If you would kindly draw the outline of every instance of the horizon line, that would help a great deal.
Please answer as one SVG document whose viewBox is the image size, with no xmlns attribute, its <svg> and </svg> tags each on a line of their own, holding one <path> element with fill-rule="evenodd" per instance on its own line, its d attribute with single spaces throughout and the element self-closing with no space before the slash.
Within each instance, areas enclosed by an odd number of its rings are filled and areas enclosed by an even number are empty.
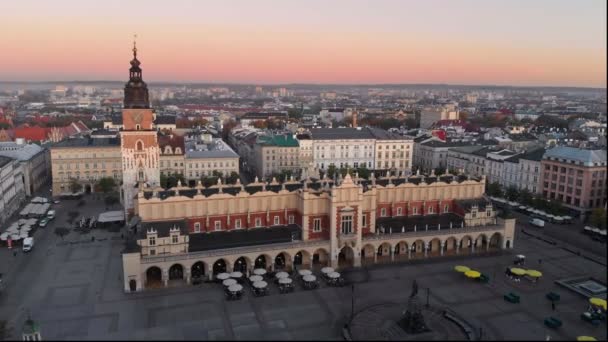
<svg viewBox="0 0 608 342">
<path fill-rule="evenodd" d="M 225 82 L 209 81 L 164 81 L 148 81 L 147 84 L 175 84 L 188 85 L 205 84 L 253 86 L 355 86 L 359 87 L 364 86 L 442 86 L 465 87 L 485 87 L 498 88 L 502 87 L 509 88 L 562 88 L 583 89 L 606 90 L 607 87 L 552 85 L 521 85 L 477 84 L 462 84 L 440 83 L 308 83 L 304 82 L 278 83 Z M 0 84 L 7 83 L 30 83 L 34 84 L 63 83 L 124 83 L 127 81 L 113 80 L 69 80 L 53 81 L 49 80 L 31 81 L 6 81 L 0 80 Z"/>
</svg>

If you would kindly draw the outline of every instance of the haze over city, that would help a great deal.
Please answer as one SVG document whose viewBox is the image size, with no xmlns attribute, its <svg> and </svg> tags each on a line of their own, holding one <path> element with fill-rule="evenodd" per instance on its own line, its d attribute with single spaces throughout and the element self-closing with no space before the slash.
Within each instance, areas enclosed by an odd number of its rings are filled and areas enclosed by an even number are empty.
<svg viewBox="0 0 608 342">
<path fill-rule="evenodd" d="M 88 2 L 64 0 L 49 2 L 26 0 L 1 2 L 0 31 L 5 32 L 0 39 L 2 50 L 0 81 L 121 80 L 124 76 L 125 56 L 130 51 L 134 34 L 138 35 L 137 41 L 147 81 L 258 83 L 262 84 L 295 83 L 439 83 L 473 85 L 554 86 L 606 87 L 606 1 L 322 1 L 292 2 L 270 1 L 175 1 L 170 3 L 158 1 L 118 1 Z"/>
</svg>

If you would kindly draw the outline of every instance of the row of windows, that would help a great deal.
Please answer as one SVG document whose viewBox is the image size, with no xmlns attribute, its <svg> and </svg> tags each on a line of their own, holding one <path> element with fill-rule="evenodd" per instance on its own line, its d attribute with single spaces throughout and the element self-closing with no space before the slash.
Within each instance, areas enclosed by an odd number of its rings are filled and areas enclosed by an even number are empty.
<svg viewBox="0 0 608 342">
<path fill-rule="evenodd" d="M 221 220 L 213 220 L 214 231 L 220 231 L 223 229 Z M 241 219 L 234 219 L 234 229 L 241 229 L 243 228 Z M 201 233 L 201 222 L 194 222 L 194 233 Z M 258 217 L 254 221 L 254 227 L 258 228 L 262 226 L 262 219 Z M 273 225 L 281 225 L 280 220 L 280 216 L 274 216 L 273 221 Z M 292 215 L 288 215 L 288 224 L 295 224 L 295 217 Z"/>
<path fill-rule="evenodd" d="M 106 169 L 106 166 L 112 166 L 115 168 L 119 168 L 121 164 L 117 162 L 111 163 L 106 164 L 105 162 L 100 162 L 102 163 L 93 162 L 95 163 L 84 163 L 84 169 L 97 169 L 98 165 L 101 169 Z M 65 169 L 68 170 L 72 169 L 72 165 L 75 170 L 81 169 L 80 168 L 80 163 L 65 163 Z M 64 170 L 64 164 L 60 163 L 59 164 L 59 170 Z"/>
<path fill-rule="evenodd" d="M 402 216 L 403 214 L 403 209 L 402 207 L 398 207 L 396 211 L 396 216 Z M 435 213 L 434 208 L 435 207 L 431 206 L 427 208 L 427 214 L 433 214 Z M 387 216 L 387 212 L 386 208 L 381 208 L 381 212 L 380 215 L 381 217 L 385 217 Z M 447 203 L 444 207 L 443 213 L 448 213 L 450 208 L 448 204 Z M 418 207 L 413 207 L 412 210 L 412 214 L 417 216 L 418 212 Z"/>
<path fill-rule="evenodd" d="M 236 167 L 236 163 L 233 161 L 231 162 L 216 162 L 210 163 L 212 162 L 204 163 L 200 162 L 200 167 L 199 167 L 199 163 L 189 163 L 188 166 L 189 169 L 195 168 L 211 168 L 224 167 L 224 163 L 226 168 L 227 167 Z"/>
</svg>

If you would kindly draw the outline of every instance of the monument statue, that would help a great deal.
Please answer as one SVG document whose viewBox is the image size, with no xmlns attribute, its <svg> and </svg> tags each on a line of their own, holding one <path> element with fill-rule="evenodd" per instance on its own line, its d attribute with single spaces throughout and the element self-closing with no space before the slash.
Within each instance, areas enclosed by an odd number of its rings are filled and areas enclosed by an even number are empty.
<svg viewBox="0 0 608 342">
<path fill-rule="evenodd" d="M 430 331 L 426 325 L 421 310 L 420 305 L 417 298 L 418 290 L 418 285 L 416 280 L 414 280 L 412 286 L 412 291 L 408 300 L 407 309 L 400 320 L 397 323 L 403 330 L 409 334 L 417 334 Z"/>
</svg>

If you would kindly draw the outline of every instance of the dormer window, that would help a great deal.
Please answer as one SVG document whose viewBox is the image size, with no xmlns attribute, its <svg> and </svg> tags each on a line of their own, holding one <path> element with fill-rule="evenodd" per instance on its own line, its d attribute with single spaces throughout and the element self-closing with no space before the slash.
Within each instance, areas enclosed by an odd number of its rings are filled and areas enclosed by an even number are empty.
<svg viewBox="0 0 608 342">
<path fill-rule="evenodd" d="M 180 147 L 176 147 L 175 150 L 175 154 L 182 154 L 181 148 Z"/>
<path fill-rule="evenodd" d="M 149 240 L 149 245 L 151 246 L 155 246 L 155 237 L 150 237 Z"/>
<path fill-rule="evenodd" d="M 165 154 L 172 154 L 172 151 L 170 146 L 166 146 L 165 149 Z"/>
<path fill-rule="evenodd" d="M 178 243 L 178 235 L 172 235 L 172 243 Z"/>
</svg>

